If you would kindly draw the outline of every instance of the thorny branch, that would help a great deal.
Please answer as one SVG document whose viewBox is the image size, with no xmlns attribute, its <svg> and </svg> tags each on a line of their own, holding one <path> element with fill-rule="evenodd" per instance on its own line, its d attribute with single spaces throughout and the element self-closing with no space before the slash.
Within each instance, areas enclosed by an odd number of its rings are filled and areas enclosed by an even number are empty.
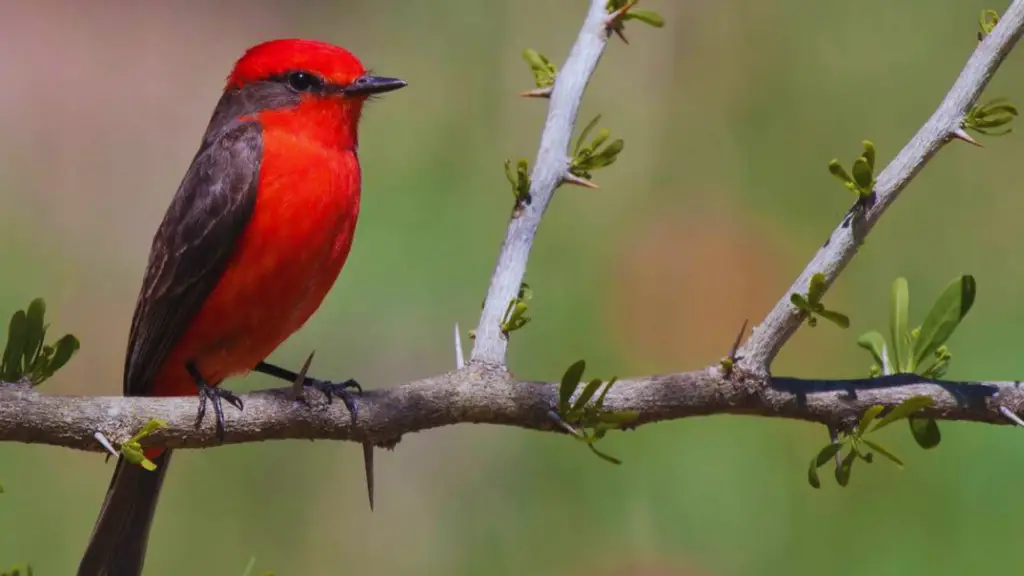
<svg viewBox="0 0 1024 576">
<path fill-rule="evenodd" d="M 805 292 L 812 275 L 824 273 L 827 290 L 856 254 L 865 236 L 929 160 L 947 143 L 963 134 L 962 121 L 973 106 L 1004 59 L 1015 45 L 1024 29 L 1024 2 L 1017 0 L 1012 3 L 990 34 L 978 45 L 953 86 L 934 113 L 879 175 L 874 189 L 876 200 L 863 216 L 851 224 L 840 224 L 790 288 L 782 297 L 762 323 L 756 327 L 741 351 L 742 365 L 749 370 L 767 372 L 771 362 L 806 317 L 806 313 L 791 304 L 789 294 Z"/>
<path fill-rule="evenodd" d="M 873 403 L 891 407 L 914 395 L 930 395 L 934 406 L 920 413 L 941 419 L 1010 424 L 999 407 L 1024 417 L 1024 386 L 1019 382 L 959 382 L 928 380 L 909 373 L 873 379 L 824 381 L 764 377 L 738 372 L 727 378 L 716 367 L 701 371 L 645 377 L 617 382 L 603 402 L 608 410 L 635 410 L 641 415 L 634 425 L 712 414 L 737 414 L 796 419 L 841 427 L 855 421 Z M 317 393 L 308 394 L 311 406 L 290 400 L 290 388 L 262 390 L 241 396 L 245 404 L 244 413 L 231 412 L 225 426 L 225 444 L 287 439 L 333 439 L 393 445 L 403 434 L 461 423 L 497 424 L 537 430 L 563 432 L 547 415 L 558 400 L 558 384 L 517 381 L 503 370 L 483 365 L 472 365 L 463 369 L 390 388 L 365 392 L 356 423 L 341 403 L 327 404 Z M 73 397 L 42 394 L 28 387 L 13 385 L 0 388 L 0 439 L 62 446 L 91 451 L 105 450 L 93 439 L 94 430 L 102 430 L 115 443 L 124 441 L 153 417 L 169 424 L 146 437 L 146 444 L 179 448 L 195 448 L 219 446 L 213 423 L 209 418 L 198 431 L 194 429 L 195 398 Z"/>
<path fill-rule="evenodd" d="M 790 292 L 803 292 L 812 273 L 823 272 L 830 285 L 853 257 L 864 236 L 931 157 L 959 131 L 961 121 L 1024 30 L 1024 0 L 1015 0 L 989 35 L 979 45 L 937 111 L 877 178 L 876 203 L 861 216 L 862 222 L 839 227 L 739 353 L 740 363 L 727 375 L 717 365 L 699 371 L 637 378 L 618 382 L 604 400 L 606 410 L 634 410 L 640 416 L 631 426 L 700 415 L 738 414 L 791 418 L 825 424 L 835 429 L 847 426 L 872 404 L 893 407 L 912 395 L 930 395 L 935 403 L 920 414 L 938 419 L 1010 424 L 1013 416 L 1024 416 L 1024 390 L 1019 382 L 956 382 L 929 380 L 903 373 L 874 379 L 822 381 L 767 376 L 767 366 L 804 318 L 788 301 Z M 459 423 L 486 423 L 565 433 L 548 415 L 559 399 L 557 384 L 517 381 L 503 368 L 507 344 L 499 329 L 501 316 L 520 286 L 535 233 L 545 210 L 568 168 L 566 152 L 582 94 L 608 40 L 604 0 L 592 0 L 585 23 L 573 48 L 556 80 L 530 188 L 532 202 L 511 221 L 482 312 L 471 361 L 454 371 L 386 389 L 366 392 L 360 400 L 359 420 L 355 423 L 340 402 L 328 405 L 312 393 L 308 405 L 293 401 L 289 387 L 244 394 L 245 411 L 227 414 L 225 444 L 294 438 L 350 440 L 386 446 L 395 444 L 403 434 Z M 0 441 L 40 443 L 94 451 L 105 450 L 95 438 L 97 431 L 119 444 L 154 417 L 168 424 L 144 439 L 147 445 L 186 448 L 218 446 L 212 421 L 194 430 L 195 398 L 79 397 L 49 395 L 22 385 L 0 386 Z"/>
<path fill-rule="evenodd" d="M 575 122 L 584 91 L 606 46 L 610 33 L 607 23 L 606 0 L 592 0 L 585 22 L 564 65 L 558 73 L 550 98 L 548 113 L 532 175 L 528 204 L 511 219 L 488 291 L 476 334 L 471 360 L 500 366 L 505 364 L 507 341 L 501 332 L 500 325 L 509 302 L 515 298 L 525 275 L 527 263 L 536 233 L 556 188 L 570 175 L 568 151 Z"/>
</svg>

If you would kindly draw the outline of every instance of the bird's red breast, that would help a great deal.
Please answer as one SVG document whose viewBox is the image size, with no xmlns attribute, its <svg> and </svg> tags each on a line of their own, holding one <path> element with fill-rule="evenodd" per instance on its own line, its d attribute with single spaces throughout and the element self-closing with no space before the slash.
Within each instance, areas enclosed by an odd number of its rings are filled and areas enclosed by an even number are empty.
<svg viewBox="0 0 1024 576">
<path fill-rule="evenodd" d="M 343 111 L 313 101 L 292 111 L 266 111 L 257 116 L 263 132 L 263 156 L 255 208 L 223 275 L 156 377 L 153 395 L 194 395 L 196 385 L 184 366 L 191 359 L 210 383 L 215 384 L 229 376 L 250 371 L 304 323 L 320 305 L 340 273 L 349 252 L 359 212 L 360 196 L 360 172 L 355 145 L 354 127 L 349 127 Z"/>
</svg>

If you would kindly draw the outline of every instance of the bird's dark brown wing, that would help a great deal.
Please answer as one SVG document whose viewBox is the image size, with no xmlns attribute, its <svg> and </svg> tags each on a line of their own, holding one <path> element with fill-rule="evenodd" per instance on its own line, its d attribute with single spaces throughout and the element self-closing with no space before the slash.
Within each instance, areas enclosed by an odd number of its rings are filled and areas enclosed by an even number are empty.
<svg viewBox="0 0 1024 576">
<path fill-rule="evenodd" d="M 262 130 L 256 121 L 235 121 L 225 124 L 209 136 L 193 160 L 153 240 L 149 261 L 132 321 L 125 364 L 124 395 L 144 395 L 152 390 L 154 378 L 168 355 L 221 277 L 252 214 L 256 199 L 262 149 Z"/>
</svg>

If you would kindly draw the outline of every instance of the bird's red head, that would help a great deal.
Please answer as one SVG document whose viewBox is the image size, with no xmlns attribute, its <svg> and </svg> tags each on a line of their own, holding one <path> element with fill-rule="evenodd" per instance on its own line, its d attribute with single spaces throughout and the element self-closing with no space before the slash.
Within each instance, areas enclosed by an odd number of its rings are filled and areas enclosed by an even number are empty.
<svg viewBox="0 0 1024 576">
<path fill-rule="evenodd" d="M 240 88 L 253 82 L 262 81 L 300 71 L 317 74 L 324 82 L 339 85 L 348 85 L 365 74 L 362 63 L 352 54 L 343 48 L 319 41 L 299 39 L 279 39 L 262 43 L 249 48 L 236 64 L 228 80 L 228 88 Z"/>
<path fill-rule="evenodd" d="M 352 54 L 343 48 L 323 42 L 303 39 L 278 39 L 252 46 L 238 61 L 227 81 L 227 89 L 239 89 L 255 82 L 286 80 L 298 92 L 315 92 L 322 89 L 329 93 L 339 93 L 353 97 L 385 92 L 397 89 L 407 85 L 403 80 L 368 75 L 361 62 Z"/>
<path fill-rule="evenodd" d="M 214 125 L 219 126 L 235 118 L 259 115 L 264 122 L 283 121 L 294 122 L 296 116 L 317 122 L 326 131 L 332 123 L 338 130 L 334 134 L 342 145 L 355 144 L 355 129 L 363 103 L 369 96 L 402 88 L 407 84 L 399 79 L 369 75 L 356 57 L 345 49 L 323 42 L 301 39 L 277 39 L 250 47 L 237 62 L 227 80 L 224 96 L 214 115 Z"/>
</svg>

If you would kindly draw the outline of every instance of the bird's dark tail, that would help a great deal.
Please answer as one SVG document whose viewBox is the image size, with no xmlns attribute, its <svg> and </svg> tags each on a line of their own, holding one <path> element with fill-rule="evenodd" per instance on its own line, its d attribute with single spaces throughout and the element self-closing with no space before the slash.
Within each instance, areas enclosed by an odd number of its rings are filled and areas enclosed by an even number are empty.
<svg viewBox="0 0 1024 576">
<path fill-rule="evenodd" d="M 119 459 L 88 546 L 77 572 L 77 576 L 140 576 L 143 566 L 150 527 L 163 481 L 172 451 L 166 450 L 152 461 L 158 466 L 155 471 L 149 471 L 138 465 L 126 462 L 123 458 Z"/>
</svg>

